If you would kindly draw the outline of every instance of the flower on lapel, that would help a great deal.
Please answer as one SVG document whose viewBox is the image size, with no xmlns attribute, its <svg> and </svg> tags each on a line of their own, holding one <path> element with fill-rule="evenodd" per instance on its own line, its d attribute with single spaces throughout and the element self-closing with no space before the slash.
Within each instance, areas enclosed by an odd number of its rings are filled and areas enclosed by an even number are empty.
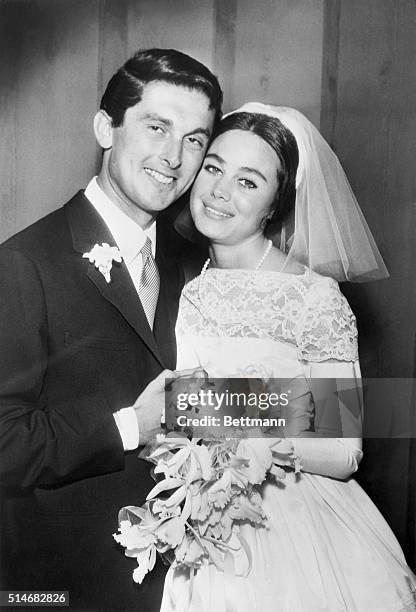
<svg viewBox="0 0 416 612">
<path fill-rule="evenodd" d="M 122 257 L 118 247 L 112 246 L 106 243 L 102 243 L 101 245 L 95 244 L 91 251 L 83 254 L 83 258 L 88 258 L 90 262 L 94 264 L 97 269 L 102 273 L 107 283 L 110 283 L 111 279 L 110 273 L 113 261 L 120 262 L 122 261 Z"/>
</svg>

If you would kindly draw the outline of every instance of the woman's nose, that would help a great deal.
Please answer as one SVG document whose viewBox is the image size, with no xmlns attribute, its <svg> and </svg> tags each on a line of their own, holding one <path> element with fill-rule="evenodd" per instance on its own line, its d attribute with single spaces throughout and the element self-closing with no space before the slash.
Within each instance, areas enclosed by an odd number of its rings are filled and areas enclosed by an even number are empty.
<svg viewBox="0 0 416 612">
<path fill-rule="evenodd" d="M 231 198 L 231 191 L 230 186 L 224 177 L 220 177 L 215 183 L 212 190 L 212 195 L 217 199 L 221 199 L 228 202 Z"/>
</svg>

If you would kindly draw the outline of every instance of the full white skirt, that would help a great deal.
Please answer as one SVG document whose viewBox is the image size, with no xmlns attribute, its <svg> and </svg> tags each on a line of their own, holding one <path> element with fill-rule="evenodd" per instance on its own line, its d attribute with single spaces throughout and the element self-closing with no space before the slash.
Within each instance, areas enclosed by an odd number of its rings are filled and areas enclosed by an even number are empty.
<svg viewBox="0 0 416 612">
<path fill-rule="evenodd" d="M 269 517 L 270 529 L 255 528 L 249 525 L 242 526 L 242 533 L 252 552 L 252 565 L 249 573 L 245 556 L 236 559 L 235 571 L 221 572 L 212 564 L 203 565 L 191 579 L 189 572 L 170 568 L 167 574 L 161 612 L 394 612 L 416 610 L 416 581 L 406 564 L 400 546 L 380 513 L 359 485 L 352 479 L 346 482 L 304 473 L 299 476 L 289 473 L 282 485 L 266 484 L 263 488 L 264 507 Z"/>
</svg>

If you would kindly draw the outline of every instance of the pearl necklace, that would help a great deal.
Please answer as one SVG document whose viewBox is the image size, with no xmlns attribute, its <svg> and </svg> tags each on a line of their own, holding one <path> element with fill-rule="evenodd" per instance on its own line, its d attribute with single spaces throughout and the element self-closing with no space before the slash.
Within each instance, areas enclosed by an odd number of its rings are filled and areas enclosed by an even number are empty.
<svg viewBox="0 0 416 612">
<path fill-rule="evenodd" d="M 199 277 L 198 288 L 198 296 L 201 307 L 203 306 L 202 292 L 201 291 L 204 277 L 209 266 L 211 261 L 209 257 L 205 262 L 202 269 Z M 272 240 L 268 240 L 266 248 L 261 258 L 255 267 L 251 272 L 255 273 L 254 272 L 260 269 L 270 252 L 273 246 Z M 220 335 L 225 336 L 226 332 L 222 328 L 219 322 L 217 320 L 217 327 Z M 209 318 L 210 314 L 206 309 L 202 308 L 201 313 L 205 319 Z M 261 335 L 262 331 L 258 327 L 254 325 L 250 325 L 254 332 Z M 216 312 L 214 315 L 214 321 L 216 318 Z"/>
<path fill-rule="evenodd" d="M 265 250 L 261 258 L 257 264 L 254 269 L 255 271 L 260 269 L 270 252 L 273 246 L 273 244 L 271 240 L 267 240 L 267 245 Z M 206 272 L 211 262 L 211 258 L 208 258 L 205 262 L 201 271 L 200 276 L 200 281 L 201 283 L 202 279 Z"/>
</svg>

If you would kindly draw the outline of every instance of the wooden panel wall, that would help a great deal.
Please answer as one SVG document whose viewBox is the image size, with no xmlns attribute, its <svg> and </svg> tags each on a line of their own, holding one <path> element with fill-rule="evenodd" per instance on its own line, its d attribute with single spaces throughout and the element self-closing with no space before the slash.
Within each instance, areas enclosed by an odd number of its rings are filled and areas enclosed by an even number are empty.
<svg viewBox="0 0 416 612">
<path fill-rule="evenodd" d="M 416 192 L 415 171 L 416 149 L 416 4 L 411 0 L 328 0 L 325 9 L 324 65 L 321 127 L 336 150 L 348 175 L 361 206 L 384 256 L 391 275 L 390 279 L 362 286 L 347 286 L 345 291 L 358 319 L 361 363 L 364 375 L 380 377 L 413 377 L 416 372 L 415 338 L 416 334 Z M 365 462 L 361 471 L 364 484 L 391 524 L 411 558 L 415 550 L 414 520 L 409 526 L 408 517 L 415 514 L 415 446 L 407 440 L 367 441 Z M 393 414 L 399 400 L 416 411 L 415 397 L 410 384 L 399 397 L 391 397 L 390 407 Z"/>
<path fill-rule="evenodd" d="M 10 38 L 7 48 L 6 60 L 2 59 L 2 90 L 5 96 L 7 107 L 1 121 L 6 126 L 7 140 L 2 136 L 1 176 L 2 180 L 1 222 L 0 235 L 4 238 L 44 215 L 70 197 L 88 178 L 94 170 L 96 149 L 91 133 L 91 119 L 96 106 L 98 41 L 98 24 L 95 17 L 99 3 L 76 0 L 69 3 L 50 0 L 38 0 L 30 2 L 6 3 L 0 7 L 6 12 L 1 24 Z M 13 176 L 13 186 L 9 184 L 8 176 Z"/>
<path fill-rule="evenodd" d="M 17 12 L 13 4 L 2 5 L 2 17 L 0 21 L 0 56 L 1 60 L 0 67 L 0 192 L 0 241 L 16 231 L 16 133 L 17 129 L 16 120 L 16 94 L 17 90 L 15 74 L 14 44 L 18 18 Z"/>
<path fill-rule="evenodd" d="M 225 111 L 249 99 L 260 99 L 293 105 L 305 110 L 319 124 L 320 106 L 321 45 L 323 21 L 323 4 L 322 0 L 226 0 L 30 0 L 0 0 L 0 125 L 2 136 L 0 143 L 0 242 L 57 207 L 88 182 L 98 164 L 100 155 L 92 133 L 92 119 L 106 83 L 115 70 L 137 49 L 154 46 L 178 48 L 205 63 L 218 74 L 225 92 Z"/>
<path fill-rule="evenodd" d="M 350 179 L 361 206 L 386 260 L 391 276 L 390 280 L 365 286 L 361 294 L 368 312 L 378 312 L 378 317 L 366 317 L 365 335 L 371 339 L 378 338 L 377 364 L 367 363 L 368 371 L 383 376 L 413 376 L 414 338 L 416 329 L 415 270 L 416 191 L 414 178 L 416 118 L 416 81 L 414 67 L 416 56 L 416 4 L 410 0 L 351 0 L 341 3 L 339 27 L 339 45 L 336 84 L 336 106 L 333 110 L 333 144 L 339 155 Z"/>
<path fill-rule="evenodd" d="M 136 49 L 154 46 L 179 48 L 206 63 L 218 74 L 225 92 L 225 111 L 251 99 L 296 106 L 319 126 L 338 153 L 391 272 L 391 279 L 363 287 L 346 286 L 345 290 L 359 320 L 363 373 L 373 376 L 411 376 L 415 374 L 416 300 L 416 208 L 414 169 L 416 121 L 415 108 L 416 6 L 413 0 L 0 0 L 0 242 L 61 204 L 78 189 L 85 186 L 98 164 L 100 155 L 92 133 L 91 121 L 108 78 Z M 405 473 L 411 458 L 410 445 L 370 454 L 367 485 L 404 542 L 406 517 L 405 503 L 398 505 L 394 497 L 410 501 Z M 394 496 L 382 492 L 389 481 Z"/>
<path fill-rule="evenodd" d="M 323 28 L 323 2 L 316 0 L 312 2 L 305 2 L 297 0 L 264 0 L 260 3 L 249 0 L 240 0 L 237 4 L 235 27 L 235 67 L 231 82 L 227 79 L 227 88 L 232 93 L 231 106 L 235 107 L 248 100 L 258 100 L 280 105 L 293 106 L 302 111 L 319 127 L 321 96 L 322 46 Z"/>
</svg>

